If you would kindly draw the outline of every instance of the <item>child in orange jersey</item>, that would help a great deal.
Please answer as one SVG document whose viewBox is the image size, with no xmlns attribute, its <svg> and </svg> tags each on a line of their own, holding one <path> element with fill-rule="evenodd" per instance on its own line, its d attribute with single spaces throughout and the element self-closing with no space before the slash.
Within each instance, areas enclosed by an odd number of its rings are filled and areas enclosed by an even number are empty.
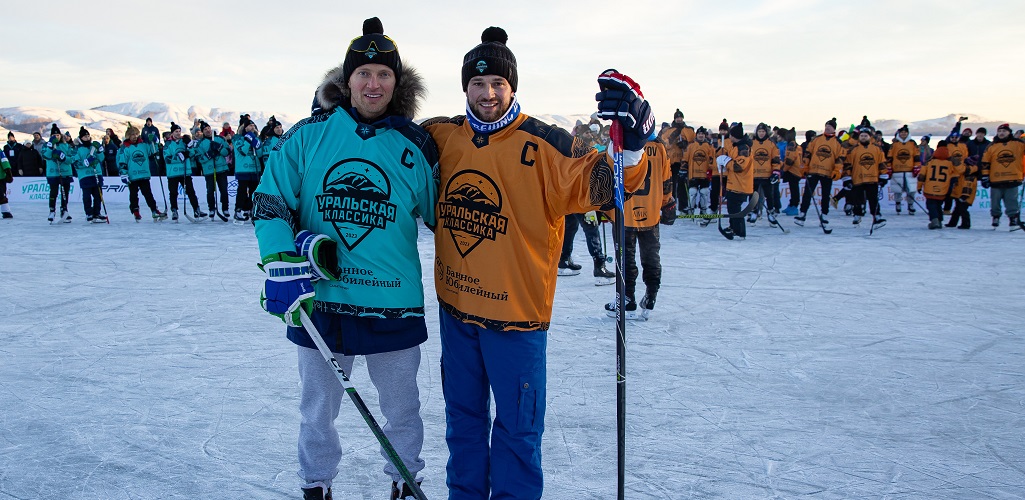
<svg viewBox="0 0 1025 500">
<path fill-rule="evenodd" d="M 949 197 L 957 179 L 963 174 L 964 170 L 960 157 L 949 157 L 948 143 L 944 140 L 939 142 L 931 160 L 920 172 L 918 178 L 918 193 L 924 194 L 930 221 L 928 225 L 929 229 L 942 229 L 943 207 L 943 202 Z"/>
<path fill-rule="evenodd" d="M 754 191 L 753 167 L 751 157 L 751 142 L 743 132 L 743 124 L 739 122 L 732 124 L 729 129 L 729 140 L 716 160 L 720 171 L 726 175 L 726 200 L 728 213 L 739 213 L 744 202 L 748 200 Z M 731 231 L 741 240 L 746 239 L 746 227 L 745 220 L 741 217 L 729 218 Z"/>
<path fill-rule="evenodd" d="M 879 214 L 878 192 L 880 187 L 885 186 L 888 180 L 885 154 L 880 147 L 873 143 L 873 130 L 869 127 L 861 127 L 857 132 L 859 143 L 848 151 L 844 164 L 844 187 L 849 189 L 848 201 L 853 207 L 854 216 L 853 224 L 860 224 L 862 218 L 865 214 L 866 201 L 869 208 L 869 212 L 873 217 L 873 228 L 883 227 L 886 221 Z"/>
</svg>

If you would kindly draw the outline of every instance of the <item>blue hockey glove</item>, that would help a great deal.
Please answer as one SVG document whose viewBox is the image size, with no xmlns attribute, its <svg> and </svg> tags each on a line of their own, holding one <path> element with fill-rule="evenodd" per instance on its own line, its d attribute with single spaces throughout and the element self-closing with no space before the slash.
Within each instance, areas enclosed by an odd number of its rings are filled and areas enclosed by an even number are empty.
<svg viewBox="0 0 1025 500">
<path fill-rule="evenodd" d="M 623 150 L 636 151 L 641 151 L 652 134 L 655 123 L 655 118 L 651 111 L 649 103 L 645 100 L 638 84 L 629 77 L 609 68 L 598 77 L 600 92 L 596 94 L 595 98 L 598 103 L 598 118 L 620 121 L 623 126 Z"/>
<path fill-rule="evenodd" d="M 981 177 L 981 184 L 984 189 L 988 189 L 991 187 L 989 175 L 985 175 Z"/>
<path fill-rule="evenodd" d="M 255 149 L 260 149 L 261 142 L 255 133 L 249 132 L 244 135 L 245 140 L 250 143 L 251 146 Z"/>
<path fill-rule="evenodd" d="M 184 163 L 187 157 L 185 152 L 184 151 L 180 151 L 176 154 L 176 158 L 177 158 L 179 162 Z"/>
<path fill-rule="evenodd" d="M 129 179 L 127 175 L 121 175 L 120 178 L 121 182 L 126 185 L 130 184 L 129 183 Z"/>
<path fill-rule="evenodd" d="M 90 165 L 90 161 L 88 157 L 82 160 L 82 163 L 84 167 L 89 167 Z"/>
<path fill-rule="evenodd" d="M 299 255 L 306 258 L 310 263 L 312 282 L 322 279 L 337 281 L 341 275 L 336 242 L 324 234 L 316 234 L 306 230 L 302 230 L 296 236 L 295 240 L 296 250 Z"/>
<path fill-rule="evenodd" d="M 55 155 L 56 160 L 60 162 L 65 162 L 66 158 L 66 154 L 60 151 L 58 151 Z"/>
<path fill-rule="evenodd" d="M 208 156 L 213 159 L 217 154 L 221 147 L 221 145 L 215 141 L 211 139 L 211 143 L 208 149 Z"/>
<path fill-rule="evenodd" d="M 261 294 L 261 306 L 269 313 L 282 319 L 288 326 L 297 327 L 302 327 L 300 319 L 300 307 L 306 310 L 307 314 L 311 314 L 315 293 L 311 280 L 310 265 L 306 258 L 283 253 L 279 253 L 264 258 L 260 268 L 267 273 L 264 289 Z"/>
</svg>

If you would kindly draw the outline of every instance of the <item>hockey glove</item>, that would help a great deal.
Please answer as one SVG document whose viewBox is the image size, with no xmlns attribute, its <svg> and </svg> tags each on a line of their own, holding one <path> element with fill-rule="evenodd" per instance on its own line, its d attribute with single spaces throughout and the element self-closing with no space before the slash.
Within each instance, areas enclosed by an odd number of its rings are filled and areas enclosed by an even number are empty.
<svg viewBox="0 0 1025 500">
<path fill-rule="evenodd" d="M 769 179 L 771 184 L 775 185 L 780 183 L 780 172 L 777 170 L 772 172 Z"/>
<path fill-rule="evenodd" d="M 264 289 L 261 294 L 261 306 L 269 313 L 282 319 L 288 326 L 301 327 L 300 312 L 300 307 L 306 310 L 307 314 L 311 314 L 315 293 L 311 280 L 310 265 L 306 258 L 283 253 L 279 253 L 264 258 L 262 263 L 259 267 L 267 273 Z"/>
<path fill-rule="evenodd" d="M 912 175 L 917 178 L 921 170 L 921 166 L 914 166 L 912 170 Z"/>
<path fill-rule="evenodd" d="M 249 132 L 244 135 L 245 140 L 255 149 L 259 149 L 261 144 L 259 139 L 254 132 Z"/>
<path fill-rule="evenodd" d="M 296 250 L 299 255 L 306 258 L 310 263 L 310 272 L 312 276 L 312 282 L 322 279 L 337 281 L 341 273 L 337 249 L 337 242 L 322 234 L 316 234 L 306 230 L 302 230 L 296 236 L 295 240 Z"/>
<path fill-rule="evenodd" d="M 90 161 L 88 157 L 82 160 L 82 163 L 84 167 L 89 167 L 90 165 Z"/>
<path fill-rule="evenodd" d="M 649 103 L 645 100 L 638 84 L 629 77 L 609 68 L 598 77 L 600 92 L 596 94 L 595 98 L 598 103 L 598 118 L 620 121 L 623 127 L 623 149 L 630 151 L 641 151 L 652 133 L 655 125 L 655 118 L 651 111 Z"/>
<path fill-rule="evenodd" d="M 221 147 L 221 145 L 215 141 L 211 140 L 211 143 L 208 149 L 208 156 L 213 159 L 218 153 Z"/>
<path fill-rule="evenodd" d="M 55 155 L 55 159 L 59 162 L 63 163 L 66 159 L 66 154 L 60 151 L 56 151 L 58 152 Z"/>
<path fill-rule="evenodd" d="M 983 188 L 988 189 L 990 188 L 990 180 L 988 175 L 985 175 L 981 177 L 981 183 Z"/>
<path fill-rule="evenodd" d="M 674 198 L 674 200 L 667 204 L 661 208 L 660 223 L 664 225 L 673 225 L 677 218 L 677 204 Z"/>
<path fill-rule="evenodd" d="M 198 141 L 196 140 L 192 140 L 187 144 L 187 148 L 192 149 L 198 146 Z"/>
<path fill-rule="evenodd" d="M 727 155 L 720 155 L 716 158 L 716 162 L 720 172 L 725 172 L 727 164 L 733 159 Z"/>
<path fill-rule="evenodd" d="M 681 180 L 685 180 L 688 178 L 689 170 L 688 168 L 681 167 L 681 168 L 678 173 L 678 175 Z"/>
<path fill-rule="evenodd" d="M 853 184 L 852 180 L 850 176 L 845 176 L 840 179 L 844 190 L 849 190 L 853 188 Z"/>
<path fill-rule="evenodd" d="M 590 211 L 585 213 L 583 219 L 585 223 L 594 226 L 598 226 L 599 224 L 598 216 L 596 211 Z"/>
<path fill-rule="evenodd" d="M 887 184 L 889 180 L 889 175 L 887 174 L 883 174 L 879 175 L 879 187 L 885 187 Z"/>
<path fill-rule="evenodd" d="M 120 178 L 121 182 L 126 185 L 130 184 L 129 183 L 129 179 L 127 175 L 121 175 Z"/>
<path fill-rule="evenodd" d="M 176 154 L 176 158 L 177 158 L 179 162 L 184 163 L 187 157 L 184 151 L 180 151 Z"/>
</svg>

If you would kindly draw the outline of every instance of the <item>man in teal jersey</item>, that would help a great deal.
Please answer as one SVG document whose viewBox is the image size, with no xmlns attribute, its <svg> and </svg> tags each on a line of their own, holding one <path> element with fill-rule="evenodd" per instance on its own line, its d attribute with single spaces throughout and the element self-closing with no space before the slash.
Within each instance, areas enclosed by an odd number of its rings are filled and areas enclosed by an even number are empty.
<svg viewBox="0 0 1025 500">
<path fill-rule="evenodd" d="M 172 221 L 179 221 L 177 197 L 180 187 L 184 189 L 185 194 L 191 204 L 195 218 L 207 217 L 207 213 L 200 211 L 199 202 L 191 179 L 191 151 L 188 150 L 186 142 L 182 138 L 182 130 L 180 126 L 172 121 L 170 127 L 170 134 L 164 146 L 164 153 L 170 198 Z"/>
<path fill-rule="evenodd" d="M 341 458 L 341 449 L 334 423 L 344 391 L 298 320 L 300 308 L 311 312 L 313 322 L 347 374 L 356 355 L 365 355 L 368 372 L 379 393 L 381 412 L 388 423 L 382 428 L 410 472 L 416 476 L 426 465 L 420 456 L 424 437 L 416 377 L 421 357 L 419 345 L 427 340 L 421 266 L 417 246 L 419 216 L 428 227 L 434 227 L 438 177 L 436 146 L 426 131 L 411 121 L 425 92 L 421 78 L 409 67 L 404 68 L 394 41 L 384 35 L 380 21 L 375 17 L 364 22 L 364 35 L 352 40 L 342 65 L 330 71 L 316 93 L 322 111 L 292 126 L 271 153 L 254 198 L 255 229 L 267 279 L 262 300 L 265 309 L 288 323 L 287 337 L 298 346 L 298 365 L 301 382 L 299 448 L 300 476 L 305 498 L 327 498 Z M 392 479 L 392 499 L 413 497 L 390 462 L 383 469 Z"/>
</svg>

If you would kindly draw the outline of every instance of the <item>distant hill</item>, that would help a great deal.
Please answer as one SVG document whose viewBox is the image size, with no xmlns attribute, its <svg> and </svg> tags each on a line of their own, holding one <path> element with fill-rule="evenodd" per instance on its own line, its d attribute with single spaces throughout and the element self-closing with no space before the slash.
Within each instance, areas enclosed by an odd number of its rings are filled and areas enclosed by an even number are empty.
<svg viewBox="0 0 1025 500">
<path fill-rule="evenodd" d="M 236 130 L 240 115 L 244 112 L 249 114 L 258 127 L 262 127 L 272 114 L 287 129 L 298 120 L 285 114 L 250 110 L 241 111 L 192 105 L 186 106 L 155 102 L 130 102 L 103 106 L 82 110 L 63 110 L 52 108 L 20 106 L 0 109 L 0 128 L 13 131 L 20 142 L 31 139 L 32 132 L 41 131 L 47 136 L 51 125 L 55 123 L 63 131 L 70 131 L 76 138 L 80 127 L 85 127 L 95 139 L 101 137 L 107 128 L 113 128 L 122 139 L 129 122 L 141 128 L 147 118 L 152 118 L 156 127 L 162 131 L 168 131 L 172 121 L 178 124 L 186 131 L 191 127 L 195 119 L 201 119 L 211 124 L 216 130 L 220 130 L 222 123 L 227 122 Z"/>
<path fill-rule="evenodd" d="M 159 130 L 168 131 L 172 120 L 187 131 L 197 118 L 207 121 L 219 130 L 222 123 L 227 122 L 236 128 L 241 112 L 249 113 L 258 126 L 262 127 L 273 114 L 287 129 L 301 118 L 265 111 L 213 108 L 196 105 L 180 105 L 158 102 L 127 102 L 80 110 L 63 110 L 52 108 L 21 106 L 0 109 L 0 128 L 13 131 L 20 142 L 30 139 L 33 132 L 42 131 L 47 134 L 51 124 L 56 123 L 62 130 L 69 131 L 76 136 L 80 127 L 84 126 L 96 138 L 100 138 L 107 127 L 113 129 L 122 137 L 129 121 L 141 127 L 147 117 L 151 117 Z M 904 124 L 908 125 L 914 138 L 924 135 L 946 136 L 959 116 L 968 116 L 968 121 L 962 125 L 973 130 L 980 126 L 986 127 L 990 136 L 994 135 L 998 125 L 1005 122 L 967 113 L 955 113 L 937 118 L 910 122 L 896 119 L 875 119 L 871 122 L 889 138 Z M 552 114 L 531 114 L 545 123 L 556 125 L 571 132 L 577 121 L 587 123 L 591 117 L 587 114 L 556 115 Z M 717 128 L 719 121 L 714 122 L 688 121 L 689 125 Z M 861 117 L 850 121 L 840 120 L 840 129 L 846 130 L 850 123 L 860 123 Z M 1013 130 L 1025 129 L 1025 124 L 1011 123 Z M 755 124 L 746 124 L 747 132 L 753 132 Z M 797 135 L 802 136 L 803 130 L 799 130 Z"/>
</svg>

